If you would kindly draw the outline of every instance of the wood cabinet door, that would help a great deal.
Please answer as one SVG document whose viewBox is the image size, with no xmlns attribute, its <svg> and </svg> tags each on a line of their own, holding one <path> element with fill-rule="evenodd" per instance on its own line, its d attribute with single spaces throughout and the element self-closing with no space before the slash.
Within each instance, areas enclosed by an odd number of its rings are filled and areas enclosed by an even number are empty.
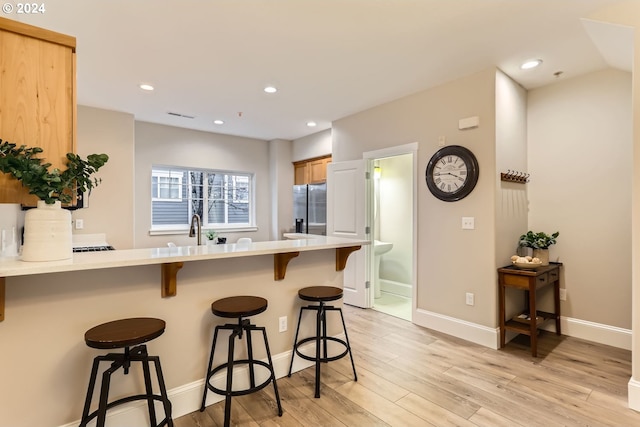
<svg viewBox="0 0 640 427">
<path fill-rule="evenodd" d="M 43 148 L 43 158 L 54 167 L 62 168 L 66 165 L 65 156 L 67 152 L 75 152 L 75 124 L 76 118 L 75 95 L 75 50 L 68 46 L 2 29 L 0 29 L 0 116 L 0 138 L 19 145 L 36 146 Z M 0 202 L 9 203 L 19 203 L 36 206 L 37 197 L 29 195 L 16 180 L 5 174 L 0 174 Z"/>
<path fill-rule="evenodd" d="M 308 163 L 309 173 L 309 183 L 321 183 L 326 181 L 326 164 L 327 164 L 325 159 L 319 159 L 317 160 L 313 160 Z"/>
<path fill-rule="evenodd" d="M 306 162 L 298 163 L 294 163 L 294 185 L 300 185 L 308 183 L 308 177 L 307 170 L 308 170 Z"/>
</svg>

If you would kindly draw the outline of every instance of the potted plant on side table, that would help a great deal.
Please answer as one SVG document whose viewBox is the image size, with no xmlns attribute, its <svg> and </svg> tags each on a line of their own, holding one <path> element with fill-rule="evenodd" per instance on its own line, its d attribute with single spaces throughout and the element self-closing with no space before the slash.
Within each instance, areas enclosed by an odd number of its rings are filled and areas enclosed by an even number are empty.
<svg viewBox="0 0 640 427">
<path fill-rule="evenodd" d="M 543 232 L 536 233 L 532 231 L 528 231 L 527 233 L 520 236 L 519 241 L 519 246 L 531 248 L 533 249 L 533 257 L 536 257 L 540 259 L 543 265 L 549 265 L 549 253 L 548 248 L 557 242 L 557 238 L 559 235 L 559 231 L 549 235 Z"/>
<path fill-rule="evenodd" d="M 23 261 L 51 261 L 72 258 L 71 227 L 71 212 L 61 209 L 62 204 L 71 203 L 79 192 L 87 193 L 102 181 L 98 178 L 91 177 L 109 160 L 107 154 L 90 154 L 86 160 L 73 153 L 66 153 L 66 170 L 62 171 L 56 168 L 49 170 L 51 165 L 38 156 L 44 150 L 39 147 L 29 147 L 0 140 L 0 172 L 6 173 L 20 181 L 22 186 L 40 199 L 37 204 L 37 209 L 30 209 L 25 215 L 25 227 L 22 257 Z"/>
</svg>

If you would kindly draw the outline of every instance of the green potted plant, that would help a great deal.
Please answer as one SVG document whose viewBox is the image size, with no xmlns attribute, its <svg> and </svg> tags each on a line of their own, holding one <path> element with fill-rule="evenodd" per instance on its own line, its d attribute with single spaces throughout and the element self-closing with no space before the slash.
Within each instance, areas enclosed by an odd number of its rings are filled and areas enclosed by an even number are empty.
<svg viewBox="0 0 640 427">
<path fill-rule="evenodd" d="M 104 154 L 90 154 L 85 161 L 79 156 L 73 153 L 66 153 L 67 169 L 62 171 L 56 168 L 50 170 L 51 164 L 37 156 L 43 152 L 43 148 L 20 146 L 0 139 L 0 172 L 8 173 L 21 182 L 22 186 L 47 204 L 53 204 L 58 201 L 64 204 L 70 203 L 78 192 L 89 192 L 102 181 L 97 178 L 92 178 L 93 174 L 108 161 L 108 156 Z"/>
<path fill-rule="evenodd" d="M 543 232 L 534 232 L 530 230 L 525 234 L 521 235 L 519 239 L 519 247 L 533 248 L 533 257 L 536 257 L 540 259 L 543 265 L 548 265 L 549 261 L 548 248 L 552 245 L 556 243 L 560 232 L 556 232 L 550 235 Z"/>
<path fill-rule="evenodd" d="M 218 233 L 214 230 L 207 230 L 205 234 L 205 236 L 209 242 L 207 243 L 211 244 L 215 244 L 217 242 L 215 241 L 218 235 Z"/>
<path fill-rule="evenodd" d="M 26 261 L 45 261 L 65 259 L 72 257 L 71 234 L 71 215 L 69 211 L 61 209 L 61 205 L 70 203 L 79 192 L 88 193 L 102 181 L 92 176 L 109 160 L 107 154 L 90 154 L 86 160 L 73 153 L 66 153 L 66 168 L 63 172 L 56 168 L 50 169 L 51 165 L 38 156 L 44 152 L 42 148 L 15 144 L 0 139 L 0 172 L 8 174 L 19 181 L 28 192 L 39 198 L 37 209 L 30 209 L 25 215 L 25 226 L 22 259 Z"/>
</svg>

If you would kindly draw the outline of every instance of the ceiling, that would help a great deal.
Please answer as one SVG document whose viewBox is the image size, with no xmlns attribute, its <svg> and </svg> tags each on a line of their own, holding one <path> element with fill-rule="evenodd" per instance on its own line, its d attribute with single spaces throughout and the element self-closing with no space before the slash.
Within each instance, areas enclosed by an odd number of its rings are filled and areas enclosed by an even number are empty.
<svg viewBox="0 0 640 427">
<path fill-rule="evenodd" d="M 529 90 L 577 75 L 609 67 L 631 70 L 632 30 L 586 19 L 595 11 L 624 0 L 134 0 L 58 0 L 45 2 L 45 14 L 4 16 L 77 37 L 78 104 L 135 114 L 136 120 L 268 140 L 295 139 L 329 128 L 334 120 L 493 66 L 499 68 Z M 525 71 L 518 69 L 522 61 L 535 57 L 545 61 L 538 69 Z M 267 94 L 262 89 L 269 84 L 279 88 L 276 94 Z M 153 93 L 140 90 L 141 82 L 155 86 Z M 317 128 L 306 127 L 307 121 L 317 121 Z M 224 125 L 214 125 L 213 119 L 224 119 Z M 195 118 L 178 117 L 167 113 L 177 113 Z"/>
</svg>

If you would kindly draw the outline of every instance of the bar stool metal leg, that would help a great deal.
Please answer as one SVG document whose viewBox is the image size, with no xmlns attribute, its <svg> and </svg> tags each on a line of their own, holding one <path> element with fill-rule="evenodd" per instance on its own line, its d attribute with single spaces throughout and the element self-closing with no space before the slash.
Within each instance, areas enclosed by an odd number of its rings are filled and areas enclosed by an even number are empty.
<svg viewBox="0 0 640 427">
<path fill-rule="evenodd" d="M 89 414 L 90 407 L 93 394 L 97 377 L 97 372 L 100 360 L 96 357 L 94 359 L 89 383 L 83 411 L 82 416 L 82 420 L 79 427 L 86 427 L 87 421 L 86 421 Z"/>
<path fill-rule="evenodd" d="M 275 395 L 278 408 L 278 415 L 282 417 L 283 411 L 278 391 L 274 367 L 268 342 L 266 332 L 266 328 L 262 327 L 260 328 L 255 328 L 261 330 L 264 338 L 266 352 L 271 373 L 274 390 Z"/>
<path fill-rule="evenodd" d="M 317 312 L 316 321 L 316 352 L 315 369 L 316 373 L 315 384 L 315 393 L 314 397 L 319 399 L 320 395 L 320 377 L 321 371 L 320 367 L 321 353 L 321 342 L 322 338 L 321 331 L 323 321 L 322 308 L 322 303 L 318 308 Z M 326 340 L 324 340 L 325 344 L 326 346 Z M 325 352 L 326 354 L 326 347 Z"/>
<path fill-rule="evenodd" d="M 299 312 L 299 314 L 296 331 L 294 339 L 294 346 L 292 351 L 292 355 L 290 363 L 290 369 L 289 367 L 288 377 L 291 377 L 292 372 L 292 368 L 296 350 L 296 345 L 295 345 L 298 341 L 298 336 L 300 328 L 302 313 L 303 312 L 302 307 Z"/>
<path fill-rule="evenodd" d="M 238 334 L 238 332 L 234 330 L 229 336 L 228 353 L 227 372 L 226 387 L 225 404 L 225 408 L 224 427 L 230 427 L 232 388 L 233 373 L 234 357 L 234 352 L 235 338 Z"/>
<path fill-rule="evenodd" d="M 357 375 L 354 361 L 348 336 L 346 326 L 344 319 L 343 313 L 341 308 L 337 308 L 340 314 L 344 331 L 345 333 L 345 338 L 347 345 L 354 375 L 354 381 L 357 381 Z"/>
<path fill-rule="evenodd" d="M 209 390 L 208 385 L 210 374 L 212 370 L 213 361 L 214 357 L 214 352 L 217 340 L 219 328 L 217 325 L 214 330 L 214 335 L 212 343 L 209 361 L 207 370 L 205 374 L 205 382 L 203 394 L 202 403 L 200 408 L 200 412 L 204 412 L 205 408 L 206 399 L 208 390 Z"/>
<path fill-rule="evenodd" d="M 143 372 L 145 385 L 145 389 L 147 394 L 147 403 L 150 419 L 150 425 L 154 427 L 157 423 L 156 420 L 156 416 L 154 406 L 153 392 L 151 382 L 150 370 L 148 358 L 142 361 L 143 368 Z M 146 357 L 146 350 L 144 350 L 145 355 Z"/>
</svg>

